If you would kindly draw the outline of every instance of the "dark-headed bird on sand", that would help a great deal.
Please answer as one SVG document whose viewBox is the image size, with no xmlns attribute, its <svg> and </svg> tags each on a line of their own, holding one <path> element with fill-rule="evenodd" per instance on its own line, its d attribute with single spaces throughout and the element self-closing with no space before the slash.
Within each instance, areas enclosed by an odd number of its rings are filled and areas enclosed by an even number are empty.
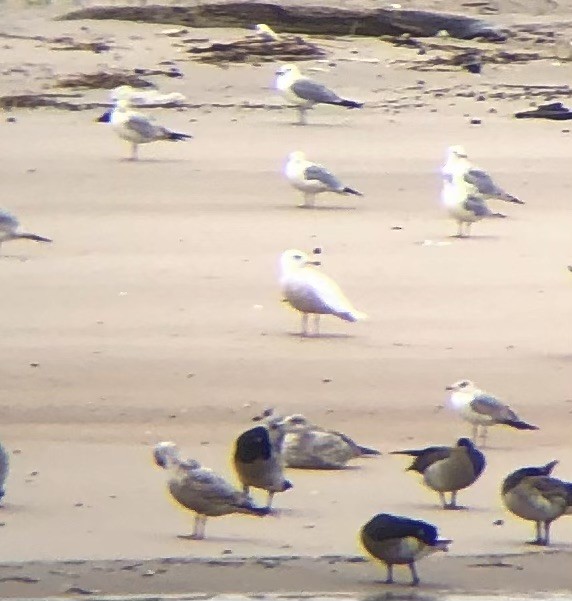
<svg viewBox="0 0 572 601">
<path fill-rule="evenodd" d="M 468 438 L 460 438 L 455 447 L 441 446 L 435 446 L 417 450 L 394 451 L 390 454 L 408 455 L 416 458 L 406 470 L 419 472 L 423 477 L 424 483 L 431 489 L 438 492 L 443 509 L 460 509 L 456 502 L 457 492 L 473 484 L 480 476 L 484 470 L 486 463 L 484 456 Z M 450 500 L 447 504 L 445 493 L 451 493 Z"/>
<path fill-rule="evenodd" d="M 408 565 L 412 576 L 411 585 L 416 586 L 420 582 L 417 572 L 415 562 L 420 559 L 437 551 L 448 551 L 448 545 L 453 541 L 439 539 L 436 527 L 426 522 L 405 517 L 382 513 L 374 517 L 362 527 L 360 534 L 362 544 L 368 553 L 386 565 L 387 569 L 386 585 L 393 583 L 393 565 Z"/>
<path fill-rule="evenodd" d="M 168 489 L 174 500 L 184 508 L 195 513 L 194 529 L 192 534 L 179 537 L 197 540 L 205 539 L 205 529 L 207 518 L 237 513 L 263 516 L 269 513 L 268 509 L 264 507 L 257 507 L 247 494 L 236 489 L 223 478 L 208 468 L 201 467 L 200 463 L 194 460 L 181 460 L 176 445 L 172 442 L 161 442 L 155 446 L 153 454 L 156 465 L 169 471 Z"/>
<path fill-rule="evenodd" d="M 551 476 L 552 471 L 559 461 L 554 460 L 543 466 L 521 468 L 508 475 L 503 481 L 501 493 L 504 504 L 510 512 L 522 519 L 535 522 L 536 530 L 536 538 L 528 543 L 535 545 L 548 546 L 550 542 L 550 527 L 553 521 L 566 514 L 572 514 L 572 483 L 563 481 Z"/>
<path fill-rule="evenodd" d="M 363 107 L 363 103 L 345 99 L 323 85 L 310 79 L 302 75 L 298 67 L 293 64 L 283 64 L 276 72 L 275 86 L 278 92 L 288 101 L 294 104 L 299 112 L 299 125 L 306 125 L 306 112 L 317 104 L 328 104 L 348 108 L 350 109 Z"/>
<path fill-rule="evenodd" d="M 242 433 L 236 440 L 233 459 L 236 472 L 245 493 L 249 492 L 250 487 L 266 490 L 268 494 L 267 503 L 267 509 L 271 508 L 274 494 L 278 492 L 284 492 L 294 485 L 284 477 L 284 469 L 282 451 L 282 446 L 284 438 L 284 431 L 281 423 L 273 423 L 266 426 L 258 426 Z"/>
</svg>

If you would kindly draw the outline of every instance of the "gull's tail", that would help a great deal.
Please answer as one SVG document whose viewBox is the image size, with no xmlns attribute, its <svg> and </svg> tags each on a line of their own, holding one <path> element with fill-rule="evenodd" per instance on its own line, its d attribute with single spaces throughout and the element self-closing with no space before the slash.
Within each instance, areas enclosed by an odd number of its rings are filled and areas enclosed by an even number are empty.
<svg viewBox="0 0 572 601">
<path fill-rule="evenodd" d="M 360 192 L 356 190 L 349 187 L 344 187 L 341 193 L 348 194 L 359 196 L 363 196 L 364 195 Z"/>
<path fill-rule="evenodd" d="M 168 131 L 166 132 L 167 136 L 166 139 L 172 141 L 182 141 L 186 139 L 190 139 L 194 136 L 187 134 Z"/>
<path fill-rule="evenodd" d="M 272 511 L 267 507 L 258 507 L 251 503 L 246 503 L 238 507 L 240 513 L 250 514 L 251 515 L 255 515 L 261 517 L 268 515 Z"/>
<path fill-rule="evenodd" d="M 360 320 L 364 320 L 368 318 L 367 314 L 355 310 L 353 311 L 341 312 L 335 313 L 336 316 L 346 321 L 355 322 Z"/>
<path fill-rule="evenodd" d="M 16 233 L 11 237 L 14 239 L 26 239 L 35 241 L 39 242 L 43 242 L 50 243 L 54 241 L 51 239 L 34 234 L 30 233 Z"/>
<path fill-rule="evenodd" d="M 519 430 L 538 430 L 539 427 L 532 425 L 520 420 L 502 420 L 501 424 L 509 426 Z"/>
<path fill-rule="evenodd" d="M 503 201 L 518 204 L 525 204 L 525 202 L 521 200 L 516 197 L 509 194 L 502 190 L 501 190 L 499 195 L 499 199 Z"/>
<path fill-rule="evenodd" d="M 352 100 L 340 99 L 340 100 L 337 104 L 344 107 L 352 109 L 357 108 L 362 108 L 364 104 L 359 102 L 353 101 Z"/>
<path fill-rule="evenodd" d="M 382 453 L 378 450 L 363 446 L 359 445 L 357 445 L 358 450 L 360 451 L 362 455 L 368 455 L 372 456 L 376 455 L 381 455 Z"/>
<path fill-rule="evenodd" d="M 406 455 L 410 456 L 417 457 L 421 456 L 423 454 L 424 450 L 415 450 L 411 449 L 413 450 L 406 450 L 392 451 L 388 454 L 402 455 Z"/>
</svg>

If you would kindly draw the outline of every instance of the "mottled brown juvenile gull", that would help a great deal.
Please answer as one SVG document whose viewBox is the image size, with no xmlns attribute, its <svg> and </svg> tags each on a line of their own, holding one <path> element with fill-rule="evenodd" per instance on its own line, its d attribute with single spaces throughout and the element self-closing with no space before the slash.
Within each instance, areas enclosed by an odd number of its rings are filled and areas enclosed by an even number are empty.
<svg viewBox="0 0 572 601">
<path fill-rule="evenodd" d="M 282 417 L 272 409 L 267 409 L 260 416 L 256 416 L 252 421 L 280 422 L 286 432 L 283 445 L 284 460 L 286 467 L 305 469 L 343 469 L 350 460 L 366 456 L 376 456 L 382 454 L 378 451 L 358 444 L 341 432 L 322 428 L 311 423 L 307 418 L 300 414 L 294 414 Z"/>
<path fill-rule="evenodd" d="M 199 540 L 204 539 L 207 518 L 237 513 L 263 516 L 268 514 L 268 509 L 263 507 L 257 507 L 247 494 L 237 490 L 223 478 L 208 468 L 203 468 L 196 460 L 180 460 L 176 444 L 172 442 L 161 442 L 154 447 L 154 459 L 156 464 L 169 471 L 168 487 L 170 494 L 179 505 L 195 513 L 194 531 L 191 535 L 179 537 Z"/>
</svg>

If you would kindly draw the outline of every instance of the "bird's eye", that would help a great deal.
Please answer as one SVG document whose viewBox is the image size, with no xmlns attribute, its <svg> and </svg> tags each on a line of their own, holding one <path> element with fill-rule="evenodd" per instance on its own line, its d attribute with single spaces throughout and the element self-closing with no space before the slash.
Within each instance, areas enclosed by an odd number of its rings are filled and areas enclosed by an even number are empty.
<svg viewBox="0 0 572 601">
<path fill-rule="evenodd" d="M 293 258 L 297 260 L 301 260 L 302 258 L 302 256 L 298 254 L 294 255 Z"/>
<path fill-rule="evenodd" d="M 463 388 L 461 387 L 465 387 L 469 384 L 465 381 L 464 381 L 460 383 L 459 386 L 459 387 Z"/>
</svg>

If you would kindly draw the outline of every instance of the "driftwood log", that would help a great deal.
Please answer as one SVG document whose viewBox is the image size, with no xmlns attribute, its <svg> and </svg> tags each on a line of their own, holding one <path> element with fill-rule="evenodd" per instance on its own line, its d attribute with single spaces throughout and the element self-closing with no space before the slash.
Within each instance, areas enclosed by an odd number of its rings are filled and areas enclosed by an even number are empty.
<svg viewBox="0 0 572 601">
<path fill-rule="evenodd" d="M 463 39 L 483 38 L 492 41 L 504 41 L 507 37 L 507 32 L 480 19 L 459 15 L 420 10 L 384 9 L 354 9 L 315 5 L 283 6 L 269 2 L 254 2 L 238 1 L 226 3 L 208 3 L 191 6 L 172 6 L 158 5 L 136 6 L 96 6 L 76 10 L 61 16 L 60 20 L 85 19 L 108 19 L 171 24 L 189 27 L 248 27 L 255 23 L 265 23 L 278 32 L 335 35 L 381 36 L 385 35 L 398 36 L 405 33 L 423 37 L 433 36 L 445 29 L 451 37 Z"/>
</svg>

